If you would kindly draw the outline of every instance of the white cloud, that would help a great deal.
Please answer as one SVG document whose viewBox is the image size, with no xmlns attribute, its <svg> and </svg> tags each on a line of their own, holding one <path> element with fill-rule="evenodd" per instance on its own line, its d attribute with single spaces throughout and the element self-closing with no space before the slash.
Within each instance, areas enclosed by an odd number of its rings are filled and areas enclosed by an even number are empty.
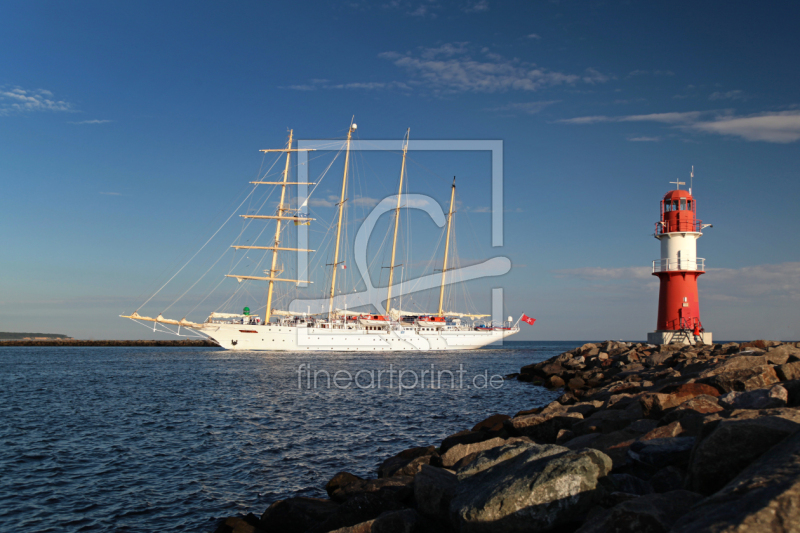
<svg viewBox="0 0 800 533">
<path fill-rule="evenodd" d="M 487 109 L 488 111 L 511 112 L 519 112 L 527 114 L 534 114 L 538 113 L 547 106 L 560 102 L 560 100 L 549 100 L 547 101 L 524 102 L 516 103 L 512 103 L 502 106 Z"/>
<path fill-rule="evenodd" d="M 611 77 L 591 68 L 586 69 L 583 75 L 571 74 L 553 71 L 515 58 L 509 59 L 491 52 L 486 47 L 479 51 L 482 57 L 475 59 L 469 52 L 468 42 L 449 43 L 435 48 L 420 48 L 414 53 L 384 52 L 378 56 L 390 60 L 397 66 L 407 71 L 414 80 L 409 82 L 425 85 L 437 94 L 467 92 L 490 93 L 512 91 L 535 91 L 543 88 L 566 84 L 571 85 L 581 82 L 589 84 L 604 83 Z"/>
<path fill-rule="evenodd" d="M 94 119 L 92 120 L 88 120 L 73 122 L 69 122 L 72 124 L 101 124 L 113 122 L 112 120 L 104 120 Z"/>
<path fill-rule="evenodd" d="M 715 120 L 695 123 L 690 125 L 692 129 L 709 133 L 715 133 L 724 135 L 737 136 L 749 141 L 761 141 L 777 143 L 788 143 L 800 140 L 800 111 L 786 111 L 782 112 L 753 114 L 745 117 L 721 117 Z"/>
<path fill-rule="evenodd" d="M 674 72 L 667 70 L 638 70 L 638 69 L 629 73 L 626 77 L 632 77 L 645 75 L 660 76 L 675 76 Z"/>
<path fill-rule="evenodd" d="M 37 111 L 73 111 L 73 105 L 63 100 L 56 100 L 52 92 L 43 89 L 27 90 L 17 86 L 0 86 L 0 116 L 4 116 L 13 114 Z"/>
<path fill-rule="evenodd" d="M 405 83 L 396 81 L 386 82 L 355 82 L 334 84 L 325 79 L 313 79 L 307 84 L 299 84 L 279 87 L 278 88 L 305 91 L 310 91 L 327 89 L 350 90 L 379 90 L 394 89 L 411 90 L 411 87 Z"/>
<path fill-rule="evenodd" d="M 731 114 L 727 111 L 683 112 L 660 113 L 643 115 L 613 116 L 596 115 L 559 120 L 555 122 L 569 124 L 590 124 L 602 122 L 657 122 L 673 125 L 689 131 L 709 133 L 739 137 L 749 141 L 761 141 L 779 143 L 788 143 L 800 140 L 800 110 L 778 112 L 766 112 L 740 117 Z"/>
<path fill-rule="evenodd" d="M 484 12 L 489 10 L 488 0 L 474 0 L 467 3 L 467 5 L 464 9 L 465 12 L 470 13 Z"/>
<path fill-rule="evenodd" d="M 723 92 L 715 92 L 709 95 L 709 100 L 743 100 L 747 99 L 747 95 L 741 90 L 733 90 L 722 93 Z"/>
<path fill-rule="evenodd" d="M 630 137 L 626 140 L 633 142 L 657 142 L 661 140 L 661 138 L 660 137 L 638 136 L 636 137 Z"/>
<path fill-rule="evenodd" d="M 532 33 L 527 35 L 527 38 L 532 39 L 537 39 L 537 40 L 541 39 L 541 36 L 535 33 Z"/>
</svg>

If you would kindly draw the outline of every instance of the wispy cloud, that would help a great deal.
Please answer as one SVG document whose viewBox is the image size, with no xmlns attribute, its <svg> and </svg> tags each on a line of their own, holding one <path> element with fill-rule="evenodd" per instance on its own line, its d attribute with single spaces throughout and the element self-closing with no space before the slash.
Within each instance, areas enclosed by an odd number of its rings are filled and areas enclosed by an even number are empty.
<svg viewBox="0 0 800 533">
<path fill-rule="evenodd" d="M 361 82 L 339 83 L 332 83 L 328 80 L 322 79 L 315 79 L 306 84 L 283 86 L 278 88 L 304 91 L 327 90 L 333 89 L 336 90 L 367 90 L 365 91 L 378 90 L 396 89 L 405 90 L 411 90 L 411 87 L 405 83 L 396 81 L 386 82 Z"/>
<path fill-rule="evenodd" d="M 487 108 L 487 111 L 521 113 L 530 114 L 534 114 L 538 113 L 547 106 L 560 102 L 560 100 L 549 100 L 547 101 L 524 102 L 514 103 L 510 103 L 506 105 L 492 108 Z"/>
<path fill-rule="evenodd" d="M 643 136 L 637 136 L 635 137 L 630 137 L 626 140 L 633 142 L 657 142 L 661 140 L 661 138 L 659 137 Z"/>
<path fill-rule="evenodd" d="M 739 268 L 707 268 L 707 275 L 702 278 L 703 288 L 701 298 L 720 301 L 800 300 L 800 262 L 787 262 L 778 264 L 765 264 Z M 611 268 L 587 267 L 585 268 L 557 270 L 552 272 L 556 277 L 578 279 L 592 283 L 599 287 L 606 286 L 611 290 L 616 290 L 621 285 L 629 285 L 632 290 L 652 290 L 659 282 L 651 274 L 651 267 L 633 267 Z"/>
<path fill-rule="evenodd" d="M 673 76 L 676 74 L 669 70 L 634 70 L 627 75 L 628 78 L 632 77 L 648 75 L 653 76 Z"/>
<path fill-rule="evenodd" d="M 732 90 L 725 92 L 715 92 L 709 95 L 709 100 L 713 101 L 716 100 L 746 100 L 748 97 L 743 90 Z"/>
<path fill-rule="evenodd" d="M 580 83 L 594 84 L 607 82 L 612 77 L 589 67 L 581 74 L 573 74 L 554 71 L 515 58 L 509 59 L 483 48 L 476 52 L 465 42 L 455 42 L 432 48 L 419 48 L 413 53 L 384 52 L 378 56 L 390 60 L 397 66 L 405 70 L 412 77 L 408 84 L 418 84 L 429 88 L 438 94 L 469 92 L 489 93 L 512 91 L 536 91 L 543 88 L 561 85 L 572 85 Z"/>
<path fill-rule="evenodd" d="M 526 36 L 527 38 L 532 39 L 540 40 L 541 38 L 540 34 L 532 33 Z"/>
<path fill-rule="evenodd" d="M 106 120 L 92 119 L 94 120 L 75 121 L 69 122 L 72 124 L 101 124 L 113 122 L 112 120 Z"/>
<path fill-rule="evenodd" d="M 0 116 L 37 111 L 74 111 L 72 104 L 62 100 L 57 100 L 54 96 L 52 92 L 42 89 L 29 90 L 16 86 L 0 86 Z"/>
<path fill-rule="evenodd" d="M 489 5 L 488 0 L 472 0 L 466 3 L 468 4 L 464 7 L 464 11 L 468 13 L 475 13 L 484 12 L 489 10 Z"/>
<path fill-rule="evenodd" d="M 800 140 L 800 111 L 796 110 L 777 112 L 766 112 L 743 116 L 736 116 L 727 111 L 701 111 L 661 113 L 641 115 L 613 116 L 598 115 L 559 120 L 555 122 L 570 124 L 591 124 L 603 122 L 658 122 L 675 126 L 685 130 L 739 137 L 748 141 L 760 141 L 778 143 L 788 143 Z"/>
<path fill-rule="evenodd" d="M 777 143 L 790 143 L 800 139 L 800 111 L 783 111 L 785 112 L 765 113 L 755 114 L 743 117 L 721 117 L 715 120 L 691 124 L 689 128 L 705 132 L 739 137 L 749 141 L 763 141 Z"/>
</svg>

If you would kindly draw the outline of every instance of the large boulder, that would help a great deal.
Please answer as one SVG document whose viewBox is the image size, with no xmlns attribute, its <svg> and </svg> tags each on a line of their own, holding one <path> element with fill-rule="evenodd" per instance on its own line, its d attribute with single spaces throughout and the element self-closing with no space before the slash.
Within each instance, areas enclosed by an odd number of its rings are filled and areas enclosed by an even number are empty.
<svg viewBox="0 0 800 533">
<path fill-rule="evenodd" d="M 703 378 L 701 382 L 711 385 L 724 393 L 735 391 L 748 391 L 756 389 L 768 387 L 780 381 L 773 367 L 769 365 L 762 365 L 719 373 L 712 376 Z"/>
<path fill-rule="evenodd" d="M 692 455 L 688 473 L 687 488 L 703 494 L 711 494 L 721 488 L 761 455 L 789 435 L 800 429 L 800 411 L 785 408 L 762 411 L 734 411 L 730 418 L 721 420 L 708 428 L 710 433 L 700 440 Z"/>
<path fill-rule="evenodd" d="M 778 366 L 776 369 L 778 375 L 781 381 L 788 381 L 793 380 L 800 379 L 800 361 L 796 361 Z"/>
<path fill-rule="evenodd" d="M 767 532 L 797 532 L 800 528 L 800 432 L 796 432 L 740 473 L 717 493 L 698 503 L 673 526 L 673 533 L 727 532 L 732 533 Z"/>
<path fill-rule="evenodd" d="M 497 447 L 502 445 L 507 441 L 498 437 L 492 439 L 470 444 L 459 444 L 451 448 L 441 455 L 441 465 L 445 468 L 452 468 L 458 461 L 471 454 Z"/>
<path fill-rule="evenodd" d="M 660 438 L 634 442 L 630 447 L 627 454 L 635 461 L 653 469 L 659 469 L 668 466 L 687 466 L 695 443 L 695 437 L 670 437 L 668 438 Z"/>
<path fill-rule="evenodd" d="M 415 478 L 414 487 L 414 497 L 418 511 L 425 516 L 441 521 L 447 520 L 451 499 L 460 481 L 455 473 L 449 470 L 426 465 L 425 464 Z"/>
<path fill-rule="evenodd" d="M 339 509 L 339 504 L 329 500 L 305 497 L 294 497 L 283 500 L 279 500 L 270 505 L 262 515 L 260 521 L 260 527 L 268 533 L 303 533 L 314 526 L 324 522 L 332 516 Z"/>
<path fill-rule="evenodd" d="M 650 494 L 623 502 L 593 518 L 585 523 L 576 533 L 667 533 L 675 522 L 689 510 L 702 496 L 682 489 L 660 494 Z"/>
<path fill-rule="evenodd" d="M 504 414 L 495 414 L 476 424 L 471 431 L 475 431 L 496 432 L 502 430 L 503 426 L 503 422 L 511 417 Z"/>
<path fill-rule="evenodd" d="M 326 484 L 325 489 L 329 497 L 337 490 L 347 485 L 357 481 L 363 480 L 363 478 L 354 475 L 348 472 L 339 472 L 332 477 Z"/>
<path fill-rule="evenodd" d="M 412 495 L 412 485 L 414 478 L 411 476 L 396 475 L 388 478 L 370 479 L 358 479 L 344 483 L 330 493 L 331 499 L 338 502 L 344 502 L 358 495 L 369 493 L 379 494 L 383 498 L 403 501 Z"/>
<path fill-rule="evenodd" d="M 435 452 L 435 447 L 431 446 L 425 447 L 416 447 L 405 450 L 392 457 L 385 460 L 378 468 L 378 478 L 390 477 L 416 459 L 426 456 L 432 456 Z"/>
<path fill-rule="evenodd" d="M 595 502 L 599 500 L 603 491 L 598 489 L 598 480 L 608 474 L 612 467 L 611 458 L 596 450 L 588 449 L 573 451 L 557 446 L 537 446 L 510 459 L 465 479 L 459 485 L 450 505 L 451 517 L 456 529 L 462 533 L 489 532 L 503 531 L 508 533 L 541 531 L 580 520 Z"/>
<path fill-rule="evenodd" d="M 379 494 L 373 493 L 365 493 L 354 496 L 338 506 L 333 514 L 324 521 L 306 530 L 306 533 L 324 533 L 351 526 L 372 520 L 387 512 L 402 511 L 405 507 L 400 503 L 392 499 L 388 499 Z M 289 530 L 274 530 L 282 533 Z"/>
<path fill-rule="evenodd" d="M 329 533 L 433 533 L 435 530 L 432 525 L 427 520 L 412 509 L 404 509 L 404 510 L 385 512 L 374 519 L 351 526 L 344 527 L 332 531 Z"/>
<path fill-rule="evenodd" d="M 744 392 L 736 391 L 730 392 L 724 395 L 719 398 L 719 403 L 728 408 L 733 409 L 763 409 L 778 408 L 786 406 L 788 402 L 788 393 L 786 389 L 780 385 L 774 385 L 768 389 L 758 389 Z"/>
<path fill-rule="evenodd" d="M 464 463 L 459 469 L 457 464 L 457 468 L 456 472 L 459 478 L 462 479 L 487 469 L 497 464 L 510 459 L 536 446 L 531 440 L 525 437 L 516 437 L 507 440 L 500 446 L 487 449 L 476 453 L 471 457 L 469 461 Z"/>
<path fill-rule="evenodd" d="M 662 392 L 645 394 L 640 398 L 640 402 L 644 416 L 648 418 L 658 419 L 662 417 L 667 410 L 677 406 L 692 398 L 703 395 L 718 396 L 719 392 L 715 387 L 707 384 L 699 383 L 688 383 L 679 385 L 671 385 L 662 389 Z"/>
<path fill-rule="evenodd" d="M 465 430 L 446 437 L 442 442 L 439 448 L 439 453 L 443 454 L 452 447 L 461 444 L 470 444 L 490 439 L 495 436 L 487 432 L 478 430 L 478 431 Z"/>
<path fill-rule="evenodd" d="M 527 415 L 510 419 L 504 422 L 505 427 L 514 435 L 519 436 L 526 436 L 538 442 L 547 443 L 555 443 L 558 433 L 562 429 L 570 429 L 575 422 L 583 419 L 582 414 L 575 412 L 552 412 L 545 414 L 544 413 Z"/>
</svg>

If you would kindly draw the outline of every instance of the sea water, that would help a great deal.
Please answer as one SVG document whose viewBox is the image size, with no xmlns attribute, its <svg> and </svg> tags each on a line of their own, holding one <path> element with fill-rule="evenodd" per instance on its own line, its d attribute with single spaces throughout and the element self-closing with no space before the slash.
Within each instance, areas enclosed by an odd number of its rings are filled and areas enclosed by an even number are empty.
<svg viewBox="0 0 800 533">
<path fill-rule="evenodd" d="M 52 348 L 0 347 L 0 531 L 213 531 L 218 518 L 252 512 L 259 515 L 274 501 L 294 495 L 325 497 L 324 483 L 340 470 L 371 478 L 382 460 L 408 447 L 438 445 L 443 437 L 468 428 L 494 413 L 512 414 L 551 402 L 558 393 L 501 376 L 583 344 L 579 342 L 508 342 L 502 346 L 462 352 L 385 353 L 381 354 L 228 352 L 215 349 L 152 348 Z"/>
</svg>

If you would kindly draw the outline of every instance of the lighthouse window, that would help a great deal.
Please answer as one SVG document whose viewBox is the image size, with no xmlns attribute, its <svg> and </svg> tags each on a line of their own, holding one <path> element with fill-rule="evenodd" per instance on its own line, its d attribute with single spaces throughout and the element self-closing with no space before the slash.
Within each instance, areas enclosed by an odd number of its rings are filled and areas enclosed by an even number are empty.
<svg viewBox="0 0 800 533">
<path fill-rule="evenodd" d="M 687 208 L 688 210 L 692 210 L 692 200 L 687 200 Z"/>
<path fill-rule="evenodd" d="M 679 206 L 678 200 L 673 200 L 672 205 L 672 209 L 673 211 L 677 211 L 679 209 L 678 204 Z"/>
<path fill-rule="evenodd" d="M 684 198 L 680 199 L 681 205 L 680 209 L 682 210 L 686 210 L 686 199 Z"/>
</svg>

